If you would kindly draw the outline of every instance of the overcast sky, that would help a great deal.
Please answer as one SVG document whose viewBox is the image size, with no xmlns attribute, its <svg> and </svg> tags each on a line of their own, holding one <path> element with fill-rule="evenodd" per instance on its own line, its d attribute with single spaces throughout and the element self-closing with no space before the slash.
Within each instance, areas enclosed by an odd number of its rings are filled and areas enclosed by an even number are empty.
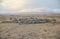
<svg viewBox="0 0 60 39">
<path fill-rule="evenodd" d="M 26 12 L 49 12 L 60 13 L 60 0 L 0 0 L 0 14 L 4 14 L 7 13 L 7 14 L 11 13 L 18 14 L 16 13 Z M 22 13 L 24 14 L 26 13 Z"/>
</svg>

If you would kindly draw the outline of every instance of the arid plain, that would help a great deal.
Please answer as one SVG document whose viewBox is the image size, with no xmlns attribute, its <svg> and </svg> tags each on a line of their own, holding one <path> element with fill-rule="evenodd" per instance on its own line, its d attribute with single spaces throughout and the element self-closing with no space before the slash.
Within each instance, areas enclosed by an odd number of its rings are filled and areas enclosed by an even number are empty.
<svg viewBox="0 0 60 39">
<path fill-rule="evenodd" d="M 26 16 L 18 15 L 11 15 L 7 16 L 0 16 L 0 39 L 60 39 L 60 15 L 32 15 L 28 16 L 24 15 Z M 31 24 L 23 24 L 22 22 L 22 24 L 14 22 L 15 21 L 11 21 L 13 20 L 22 18 L 23 19 L 28 18 L 31 17 L 41 19 L 47 19 L 51 20 L 51 22 L 45 23 Z M 57 22 L 53 22 L 52 19 L 55 19 L 56 21 Z M 10 22 L 5 22 L 8 21 Z"/>
</svg>

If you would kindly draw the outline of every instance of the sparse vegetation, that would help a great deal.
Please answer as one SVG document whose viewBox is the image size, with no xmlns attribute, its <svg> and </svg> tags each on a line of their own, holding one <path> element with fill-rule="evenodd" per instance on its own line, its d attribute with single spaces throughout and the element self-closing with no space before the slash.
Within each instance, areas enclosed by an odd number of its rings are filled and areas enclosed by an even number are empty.
<svg viewBox="0 0 60 39">
<path fill-rule="evenodd" d="M 53 24 L 60 23 L 60 22 L 56 21 L 56 19 L 54 19 L 50 20 L 46 18 L 44 19 L 41 18 L 37 19 L 39 18 L 35 18 L 29 17 L 31 18 L 20 19 L 22 18 L 16 19 L 16 17 L 13 21 L 11 17 L 10 20 L 5 20 L 0 23 L 17 23 L 21 24 L 19 23 L 24 24 L 36 24 L 47 23 L 52 23 Z"/>
</svg>

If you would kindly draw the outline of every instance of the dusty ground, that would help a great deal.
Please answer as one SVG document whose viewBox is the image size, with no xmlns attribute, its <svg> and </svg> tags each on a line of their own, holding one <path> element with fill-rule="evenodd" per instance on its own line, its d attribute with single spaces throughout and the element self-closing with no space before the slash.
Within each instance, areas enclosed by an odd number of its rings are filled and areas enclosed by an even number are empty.
<svg viewBox="0 0 60 39">
<path fill-rule="evenodd" d="M 45 23 L 45 24 L 22 24 L 21 25 L 17 23 L 0 23 L 0 39 L 60 39 L 60 24 Z M 8 15 L 5 20 L 9 18 Z M 51 18 L 51 17 L 45 17 L 45 18 Z M 5 18 L 4 16 L 2 19 Z M 52 18 L 54 18 L 53 16 Z M 57 19 L 57 17 L 55 17 Z M 12 17 L 12 16 L 11 16 Z M 19 17 L 19 16 L 18 16 Z M 17 18 L 17 17 L 16 17 Z M 23 17 L 22 18 L 23 18 Z M 43 17 L 44 18 L 44 17 Z M 1 18 L 0 19 L 1 19 Z M 59 19 L 58 19 L 59 20 Z"/>
</svg>

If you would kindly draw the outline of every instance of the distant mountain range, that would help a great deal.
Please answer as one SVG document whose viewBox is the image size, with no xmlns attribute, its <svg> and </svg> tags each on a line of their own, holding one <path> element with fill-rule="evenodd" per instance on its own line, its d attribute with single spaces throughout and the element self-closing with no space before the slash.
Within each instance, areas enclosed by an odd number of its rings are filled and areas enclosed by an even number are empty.
<svg viewBox="0 0 60 39">
<path fill-rule="evenodd" d="M 2 14 L 0 14 L 0 16 L 7 15 L 43 15 L 54 14 L 60 14 L 60 13 L 56 13 L 50 12 L 23 12 L 19 13 L 10 13 L 6 14 L 8 13 Z"/>
</svg>

